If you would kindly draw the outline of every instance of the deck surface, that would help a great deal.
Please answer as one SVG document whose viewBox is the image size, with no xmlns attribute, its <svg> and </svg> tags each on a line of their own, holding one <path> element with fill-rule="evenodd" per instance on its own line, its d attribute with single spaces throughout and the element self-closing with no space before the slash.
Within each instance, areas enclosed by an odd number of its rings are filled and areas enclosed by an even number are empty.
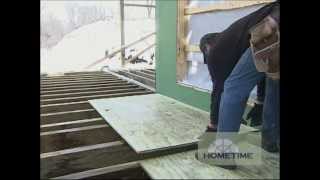
<svg viewBox="0 0 320 180">
<path fill-rule="evenodd" d="M 263 160 L 261 165 L 247 166 L 240 166 L 240 164 L 236 170 L 228 170 L 220 167 L 214 166 L 198 161 L 195 157 L 196 150 L 195 150 L 154 158 L 140 161 L 140 163 L 143 168 L 152 179 L 279 179 L 279 154 L 274 154 L 266 152 L 262 153 Z"/>
<path fill-rule="evenodd" d="M 143 95 L 102 99 L 89 100 L 90 103 L 107 122 L 137 153 L 145 153 L 155 151 L 162 149 L 168 149 L 191 144 L 198 142 L 198 137 L 203 134 L 209 121 L 209 113 L 185 104 L 165 96 L 158 94 L 151 94 L 147 95 Z M 241 126 L 241 131 L 251 131 L 255 129 L 245 126 Z"/>
</svg>

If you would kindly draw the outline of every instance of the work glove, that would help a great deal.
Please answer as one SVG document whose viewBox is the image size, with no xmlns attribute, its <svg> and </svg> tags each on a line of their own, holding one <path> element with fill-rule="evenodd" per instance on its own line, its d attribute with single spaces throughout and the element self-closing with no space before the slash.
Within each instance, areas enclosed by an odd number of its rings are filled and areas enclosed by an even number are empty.
<svg viewBox="0 0 320 180">
<path fill-rule="evenodd" d="M 256 104 L 255 102 L 254 106 L 247 115 L 246 117 L 247 121 L 249 119 L 251 119 L 251 121 L 250 125 L 252 126 L 256 126 L 261 125 L 262 121 L 263 104 Z"/>
</svg>

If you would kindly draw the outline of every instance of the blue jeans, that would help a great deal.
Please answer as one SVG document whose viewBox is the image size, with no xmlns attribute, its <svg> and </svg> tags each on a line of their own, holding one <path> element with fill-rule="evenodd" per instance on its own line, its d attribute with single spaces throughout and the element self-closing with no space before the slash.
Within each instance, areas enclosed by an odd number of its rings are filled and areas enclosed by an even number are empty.
<svg viewBox="0 0 320 180">
<path fill-rule="evenodd" d="M 262 80 L 265 76 L 265 74 L 257 71 L 253 60 L 252 53 L 249 47 L 242 56 L 237 64 L 229 76 L 226 80 L 224 86 L 224 91 L 221 98 L 219 113 L 219 117 L 218 132 L 238 132 L 240 127 L 241 119 L 243 115 L 247 102 L 250 93 L 258 82 Z M 273 80 L 266 78 L 266 94 L 264 102 L 263 116 L 262 131 L 262 136 L 275 143 L 278 139 L 279 135 L 279 121 L 280 117 L 279 115 L 280 111 L 279 100 L 279 81 Z"/>
</svg>

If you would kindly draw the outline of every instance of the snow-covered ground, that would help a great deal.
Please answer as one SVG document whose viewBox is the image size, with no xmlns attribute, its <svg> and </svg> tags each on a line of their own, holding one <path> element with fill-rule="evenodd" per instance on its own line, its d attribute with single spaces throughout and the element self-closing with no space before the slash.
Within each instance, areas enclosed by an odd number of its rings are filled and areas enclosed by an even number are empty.
<svg viewBox="0 0 320 180">
<path fill-rule="evenodd" d="M 121 68 L 119 57 L 119 54 L 110 60 L 105 61 L 89 69 L 84 69 L 90 64 L 99 59 L 104 58 L 106 49 L 110 53 L 111 53 L 120 47 L 120 23 L 104 21 L 100 21 L 82 27 L 64 36 L 64 37 L 57 45 L 50 49 L 41 48 L 41 73 L 47 73 L 52 74 L 75 71 L 86 71 L 97 70 L 104 66 L 108 65 L 110 69 L 114 69 Z M 125 23 L 125 40 L 126 44 L 134 41 L 145 35 L 155 31 L 155 24 L 154 20 L 148 19 L 143 20 L 127 21 Z M 136 48 L 136 52 L 141 50 L 151 44 L 155 42 L 155 36 L 154 36 L 126 50 L 126 56 L 128 56 L 131 48 Z M 154 68 L 155 64 L 149 65 L 148 63 L 128 64 L 123 68 Z M 151 53 L 154 52 L 154 47 L 142 55 L 145 59 L 149 60 Z"/>
</svg>

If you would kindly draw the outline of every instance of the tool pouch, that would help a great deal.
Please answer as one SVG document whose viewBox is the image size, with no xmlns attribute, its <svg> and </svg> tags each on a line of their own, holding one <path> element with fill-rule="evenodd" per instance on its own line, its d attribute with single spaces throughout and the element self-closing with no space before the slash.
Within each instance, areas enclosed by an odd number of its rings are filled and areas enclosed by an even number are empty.
<svg viewBox="0 0 320 180">
<path fill-rule="evenodd" d="M 280 33 L 278 28 L 278 24 L 273 20 L 271 16 L 268 16 L 258 24 L 251 28 L 250 32 L 251 36 L 250 43 L 254 61 L 256 67 L 259 72 L 266 72 L 267 76 L 273 79 L 280 79 L 280 55 L 279 51 L 280 47 Z"/>
</svg>

